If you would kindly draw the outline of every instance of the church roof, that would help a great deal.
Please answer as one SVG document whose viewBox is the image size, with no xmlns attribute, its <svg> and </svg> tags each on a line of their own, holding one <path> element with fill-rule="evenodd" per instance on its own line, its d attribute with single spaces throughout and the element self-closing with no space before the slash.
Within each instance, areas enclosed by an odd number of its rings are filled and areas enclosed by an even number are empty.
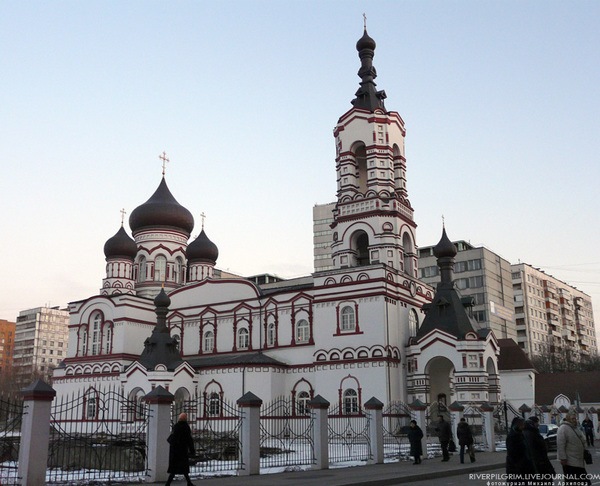
<svg viewBox="0 0 600 486">
<path fill-rule="evenodd" d="M 207 236 L 203 228 L 200 235 L 193 241 L 189 244 L 186 250 L 186 255 L 189 261 L 208 261 L 215 264 L 219 254 L 218 248 Z"/>
<path fill-rule="evenodd" d="M 163 177 L 158 187 L 154 193 L 146 202 L 139 206 L 131 213 L 129 221 L 131 229 L 134 234 L 139 230 L 146 227 L 173 227 L 182 230 L 189 235 L 192 231 L 194 227 L 194 220 L 192 215 L 189 210 L 179 204 L 170 191 L 164 177 Z"/>
<path fill-rule="evenodd" d="M 600 382 L 600 371 L 589 371 L 586 372 L 539 373 L 536 377 L 535 382 L 535 403 L 542 405 L 551 405 L 559 394 L 566 395 L 574 404 L 579 397 L 580 403 L 600 403 L 600 387 L 596 385 Z"/>
<path fill-rule="evenodd" d="M 361 67 L 358 72 L 358 75 L 361 79 L 359 90 L 355 94 L 356 98 L 351 102 L 354 107 L 367 110 L 373 113 L 377 108 L 385 111 L 384 100 L 386 97 L 385 91 L 377 91 L 374 80 L 377 76 L 376 70 L 372 63 L 376 43 L 368 34 L 365 25 L 364 33 L 357 43 L 356 48 L 359 54 L 361 61 Z"/>
<path fill-rule="evenodd" d="M 107 240 L 104 246 L 104 253 L 106 258 L 125 257 L 133 260 L 137 254 L 137 246 L 131 237 L 128 235 L 123 226 L 122 226 L 114 236 Z"/>
<path fill-rule="evenodd" d="M 512 339 L 498 339 L 498 343 L 500 350 L 498 361 L 498 368 L 500 371 L 519 370 L 527 370 L 534 369 L 534 366 L 522 348 Z"/>
<path fill-rule="evenodd" d="M 261 365 L 286 366 L 286 364 L 271 357 L 261 352 L 248 352 L 244 353 L 219 355 L 213 355 L 204 357 L 192 358 L 185 360 L 196 369 L 209 368 L 219 366 Z"/>
</svg>

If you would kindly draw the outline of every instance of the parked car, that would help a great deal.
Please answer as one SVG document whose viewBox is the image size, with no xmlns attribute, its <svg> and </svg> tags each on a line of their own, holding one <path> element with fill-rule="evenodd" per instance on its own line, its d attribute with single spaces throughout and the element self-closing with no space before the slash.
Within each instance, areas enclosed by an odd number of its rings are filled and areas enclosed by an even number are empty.
<svg viewBox="0 0 600 486">
<path fill-rule="evenodd" d="M 558 426 L 554 424 L 539 424 L 538 428 L 540 433 L 544 439 L 548 451 L 555 451 L 557 448 L 557 436 Z"/>
</svg>

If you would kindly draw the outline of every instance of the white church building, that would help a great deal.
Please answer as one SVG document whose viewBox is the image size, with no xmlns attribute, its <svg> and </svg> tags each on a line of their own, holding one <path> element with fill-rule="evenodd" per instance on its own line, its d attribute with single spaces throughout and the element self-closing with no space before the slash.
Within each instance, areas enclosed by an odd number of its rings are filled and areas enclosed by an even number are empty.
<svg viewBox="0 0 600 486">
<path fill-rule="evenodd" d="M 500 393 L 497 364 L 499 349 L 494 333 L 480 331 L 469 313 L 470 300 L 461 298 L 452 284 L 452 265 L 456 250 L 444 232 L 435 252 L 444 278 L 436 290 L 418 279 L 416 223 L 408 196 L 404 122 L 399 113 L 385 109 L 385 91 L 377 91 L 373 62 L 375 43 L 366 31 L 356 46 L 360 60 L 360 84 L 350 109 L 340 117 L 335 129 L 337 197 L 332 214 L 331 267 L 300 278 L 264 282 L 230 275 L 217 269 L 218 249 L 203 230 L 196 239 L 189 241 L 195 224 L 191 212 L 176 201 L 164 177 L 151 197 L 132 212 L 129 219 L 130 237 L 124 225 L 105 243 L 106 274 L 98 294 L 70 304 L 68 356 L 54 372 L 54 386 L 60 396 L 80 389 L 99 390 L 115 386 L 131 397 L 142 397 L 160 384 L 181 400 L 195 395 L 234 401 L 249 391 L 266 401 L 279 397 L 291 398 L 302 413 L 308 400 L 319 394 L 344 413 L 355 413 L 373 396 L 385 403 L 421 401 L 426 404 L 499 402 Z"/>
</svg>

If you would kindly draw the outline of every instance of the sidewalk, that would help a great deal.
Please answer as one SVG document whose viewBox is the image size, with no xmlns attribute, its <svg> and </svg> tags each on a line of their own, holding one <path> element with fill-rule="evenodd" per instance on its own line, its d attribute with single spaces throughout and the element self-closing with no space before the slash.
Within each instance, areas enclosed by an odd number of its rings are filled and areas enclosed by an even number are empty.
<svg viewBox="0 0 600 486">
<path fill-rule="evenodd" d="M 483 452 L 477 454 L 475 463 L 460 464 L 458 454 L 454 453 L 449 462 L 442 462 L 440 457 L 425 460 L 419 465 L 413 465 L 411 461 L 394 462 L 382 464 L 329 469 L 325 470 L 312 470 L 248 476 L 210 477 L 192 480 L 196 486 L 262 486 L 278 484 L 306 486 L 347 486 L 351 485 L 370 486 L 384 486 L 463 474 L 505 468 L 506 452 Z M 178 476 L 179 480 L 173 481 L 172 486 L 186 486 L 182 476 Z M 161 485 L 165 483 L 145 483 L 148 484 Z"/>
</svg>

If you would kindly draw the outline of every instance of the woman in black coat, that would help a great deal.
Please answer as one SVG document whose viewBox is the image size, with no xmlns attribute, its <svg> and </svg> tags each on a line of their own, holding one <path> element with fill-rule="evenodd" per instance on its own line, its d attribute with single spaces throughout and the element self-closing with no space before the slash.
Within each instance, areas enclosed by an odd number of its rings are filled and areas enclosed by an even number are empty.
<svg viewBox="0 0 600 486">
<path fill-rule="evenodd" d="M 538 429 L 539 418 L 535 417 L 530 417 L 525 423 L 523 432 L 528 450 L 534 466 L 536 474 L 543 475 L 555 475 L 555 470 L 548 457 L 546 444 Z M 539 480 L 540 484 L 550 482 L 542 476 Z"/>
<path fill-rule="evenodd" d="M 523 480 L 518 478 L 527 475 L 533 475 L 535 471 L 533 463 L 530 457 L 523 433 L 525 421 L 522 417 L 515 417 L 511 424 L 511 428 L 508 434 L 506 441 L 507 456 L 506 461 L 506 473 L 513 476 L 507 482 L 507 484 L 524 484 Z"/>
<path fill-rule="evenodd" d="M 170 445 L 169 452 L 169 463 L 168 470 L 169 476 L 165 486 L 169 486 L 174 478 L 175 474 L 183 474 L 187 482 L 187 486 L 194 486 L 189 477 L 189 463 L 188 454 L 195 455 L 195 450 L 191 430 L 187 422 L 187 414 L 181 413 L 179 416 L 178 421 L 173 427 L 172 431 L 168 439 Z"/>
<path fill-rule="evenodd" d="M 417 424 L 415 420 L 411 420 L 409 428 L 407 434 L 410 445 L 410 455 L 414 457 L 415 461 L 414 461 L 413 465 L 420 464 L 421 462 L 422 448 L 422 443 L 423 433 L 421 428 Z"/>
</svg>

